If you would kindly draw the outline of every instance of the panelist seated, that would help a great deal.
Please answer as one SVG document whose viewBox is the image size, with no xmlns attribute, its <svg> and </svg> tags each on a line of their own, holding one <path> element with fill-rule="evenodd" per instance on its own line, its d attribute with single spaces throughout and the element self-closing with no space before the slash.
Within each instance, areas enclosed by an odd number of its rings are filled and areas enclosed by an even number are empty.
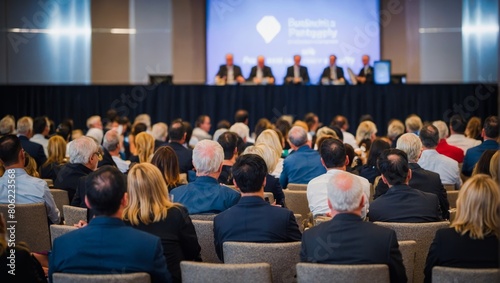
<svg viewBox="0 0 500 283">
<path fill-rule="evenodd" d="M 217 85 L 234 84 L 246 82 L 242 74 L 241 68 L 238 66 L 233 64 L 234 61 L 233 54 L 228 53 L 230 54 L 226 54 L 226 64 L 220 66 L 219 70 L 215 78 L 215 82 Z"/>
<path fill-rule="evenodd" d="M 336 61 L 337 57 L 335 55 L 331 55 L 329 58 L 330 62 L 329 66 L 325 68 L 321 76 L 321 79 L 320 84 L 327 85 L 343 85 L 346 83 L 344 75 L 344 72 L 342 68 L 336 65 Z"/>
<path fill-rule="evenodd" d="M 257 65 L 253 67 L 252 67 L 250 75 L 248 79 L 247 78 L 247 82 L 252 82 L 256 84 L 274 84 L 275 80 L 270 67 L 265 65 L 265 60 L 263 56 L 258 56 L 257 59 Z"/>
<path fill-rule="evenodd" d="M 286 85 L 287 84 L 308 84 L 309 82 L 309 77 L 307 67 L 303 66 L 300 65 L 301 57 L 300 55 L 295 55 L 294 58 L 294 65 L 287 68 L 287 71 L 286 76 L 284 80 Z"/>
<path fill-rule="evenodd" d="M 363 67 L 356 78 L 358 83 L 362 84 L 369 83 L 373 83 L 373 77 L 374 71 L 373 67 L 369 65 L 370 59 L 371 58 L 367 55 L 363 55 L 362 58 Z"/>
</svg>

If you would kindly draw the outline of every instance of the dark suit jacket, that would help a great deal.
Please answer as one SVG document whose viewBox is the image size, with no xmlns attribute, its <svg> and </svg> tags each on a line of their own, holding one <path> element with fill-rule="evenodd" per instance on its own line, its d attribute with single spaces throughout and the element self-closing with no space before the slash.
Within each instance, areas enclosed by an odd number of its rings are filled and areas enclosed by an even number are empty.
<svg viewBox="0 0 500 283">
<path fill-rule="evenodd" d="M 64 235 L 54 240 L 49 262 L 49 278 L 52 283 L 52 276 L 54 272 L 85 274 L 112 274 L 142 272 L 146 272 L 150 274 L 152 282 L 172 282 L 171 276 L 167 268 L 160 239 L 150 234 L 127 226 L 118 218 L 106 217 L 98 217 L 91 220 L 87 226 Z"/>
<path fill-rule="evenodd" d="M 263 77 L 270 77 L 274 78 L 273 74 L 272 73 L 271 68 L 267 66 L 264 66 L 263 69 Z M 248 81 L 252 81 L 255 76 L 256 78 L 257 74 L 257 66 L 253 66 L 251 70 L 250 75 L 247 80 Z"/>
<path fill-rule="evenodd" d="M 387 264 L 389 268 L 391 282 L 406 282 L 407 280 L 404 266 L 402 260 L 402 256 L 399 250 L 396 234 L 393 230 L 371 223 L 363 221 L 358 215 L 347 213 L 337 215 L 331 220 L 309 229 L 304 232 L 302 240 L 302 247 L 300 256 L 302 262 L 322 263 L 331 264 Z"/>
<path fill-rule="evenodd" d="M 277 205 L 282 205 L 282 206 L 286 205 L 285 202 L 285 196 L 282 188 L 278 178 L 275 177 L 267 173 L 266 178 L 266 184 L 264 188 L 264 191 L 273 193 L 273 196 L 275 200 Z"/>
<path fill-rule="evenodd" d="M 369 66 L 368 69 L 368 73 L 365 74 L 364 66 L 362 69 L 361 69 L 358 75 L 360 77 L 366 77 L 366 83 L 373 83 L 373 78 L 374 70 L 372 66 Z"/>
<path fill-rule="evenodd" d="M 442 218 L 438 198 L 434 194 L 422 192 L 407 185 L 394 185 L 386 193 L 375 200 L 370 204 L 369 213 L 369 220 L 373 222 L 375 221 L 390 222 L 419 223 L 442 221 Z"/>
<path fill-rule="evenodd" d="M 303 79 L 302 84 L 308 84 L 310 80 L 309 78 L 308 71 L 307 67 L 303 66 L 299 66 L 299 71 L 300 77 Z M 294 66 L 291 66 L 287 68 L 287 71 L 285 79 L 284 78 L 285 84 L 291 84 L 294 82 L 287 82 L 287 78 L 294 78 Z"/>
<path fill-rule="evenodd" d="M 155 140 L 154 152 L 155 151 L 159 148 L 159 147 L 168 145 L 168 143 L 160 140 Z"/>
<path fill-rule="evenodd" d="M 271 243 L 301 241 L 301 234 L 292 211 L 283 208 L 272 206 L 261 198 L 257 196 L 249 196 L 247 197 L 242 197 L 237 204 L 216 216 L 214 220 L 214 240 L 218 257 L 223 261 L 223 243 L 227 241 Z"/>
<path fill-rule="evenodd" d="M 485 141 L 479 145 L 468 149 L 464 157 L 462 169 L 462 173 L 466 176 L 471 176 L 473 170 L 475 165 L 479 160 L 481 156 L 484 152 L 485 151 L 489 149 L 495 150 L 499 150 L 499 143 L 493 140 L 487 140 Z"/>
<path fill-rule="evenodd" d="M 221 77 L 219 78 L 227 77 L 227 74 L 228 70 L 227 65 L 221 65 L 216 75 L 217 76 Z M 242 72 L 240 67 L 236 65 L 233 65 L 233 72 L 235 82 L 238 76 L 243 76 Z"/>
<path fill-rule="evenodd" d="M 44 152 L 43 147 L 43 146 L 37 143 L 33 142 L 30 141 L 26 136 L 20 135 L 19 134 L 19 138 L 21 142 L 22 147 L 29 155 L 35 159 L 38 168 L 45 163 L 45 162 L 47 158 Z"/>
<path fill-rule="evenodd" d="M 107 165 L 115 167 L 118 167 L 112 158 L 112 157 L 107 149 L 103 148 L 102 147 L 103 153 L 103 158 L 102 160 L 98 162 L 98 168 L 103 166 Z"/>
<path fill-rule="evenodd" d="M 432 282 L 432 268 L 435 266 L 441 266 L 463 268 L 498 268 L 500 263 L 499 260 L 499 239 L 492 235 L 487 236 L 482 240 L 470 238 L 469 233 L 461 235 L 452 228 L 445 228 L 437 231 L 433 242 L 430 247 L 428 254 L 424 272 L 425 276 L 424 282 Z"/>
<path fill-rule="evenodd" d="M 331 70 L 330 66 L 329 66 L 325 68 L 321 76 L 322 79 L 325 78 L 331 79 Z M 345 81 L 344 73 L 343 69 L 340 67 L 336 66 L 336 71 L 337 79 L 339 79 L 343 78 Z"/>
<path fill-rule="evenodd" d="M 409 167 L 412 171 L 412 178 L 410 179 L 409 186 L 415 189 L 425 192 L 434 194 L 438 197 L 443 219 L 449 219 L 449 202 L 447 198 L 447 194 L 446 190 L 442 184 L 440 179 L 439 174 L 422 168 L 416 163 L 409 163 Z M 379 183 L 375 189 L 374 199 L 376 199 L 387 192 L 388 186 L 380 179 Z"/>
<path fill-rule="evenodd" d="M 68 191 L 69 201 L 71 202 L 80 184 L 79 179 L 86 176 L 93 171 L 82 164 L 77 163 L 77 164 L 68 163 L 63 166 L 60 170 L 54 183 L 54 187 L 58 189 L 62 189 Z"/>
<path fill-rule="evenodd" d="M 186 173 L 191 170 L 193 169 L 192 158 L 192 150 L 187 148 L 180 144 L 176 142 L 171 141 L 168 145 L 169 146 L 174 150 L 178 158 L 180 170 L 180 173 Z"/>
</svg>

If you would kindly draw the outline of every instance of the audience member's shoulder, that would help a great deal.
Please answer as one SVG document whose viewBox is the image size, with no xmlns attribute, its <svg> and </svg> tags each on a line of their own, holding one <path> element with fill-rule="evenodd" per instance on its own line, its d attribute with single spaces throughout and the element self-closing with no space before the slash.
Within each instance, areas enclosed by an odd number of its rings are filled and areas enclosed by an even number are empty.
<svg viewBox="0 0 500 283">
<path fill-rule="evenodd" d="M 236 190 L 224 185 L 219 184 L 219 188 L 222 192 L 232 195 L 241 195 L 239 194 L 241 193 Z"/>
<path fill-rule="evenodd" d="M 37 186 L 42 187 L 47 187 L 48 190 L 48 185 L 46 181 L 42 179 L 35 177 L 27 175 L 27 180 L 28 178 L 29 182 Z"/>
<path fill-rule="evenodd" d="M 189 184 L 185 184 L 174 188 L 169 192 L 172 194 L 174 194 L 179 193 L 187 189 L 187 188 Z"/>
</svg>

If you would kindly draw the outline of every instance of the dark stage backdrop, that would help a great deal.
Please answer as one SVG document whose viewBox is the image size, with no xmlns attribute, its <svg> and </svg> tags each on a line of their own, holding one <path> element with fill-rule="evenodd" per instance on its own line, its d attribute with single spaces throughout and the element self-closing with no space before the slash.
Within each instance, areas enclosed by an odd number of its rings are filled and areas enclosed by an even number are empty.
<svg viewBox="0 0 500 283">
<path fill-rule="evenodd" d="M 0 108 L 0 115 L 12 114 L 17 118 L 26 115 L 33 117 L 47 115 L 58 124 L 64 118 L 73 118 L 76 128 L 85 129 L 86 118 L 96 114 L 104 116 L 108 109 L 113 108 L 121 115 L 127 115 L 132 121 L 138 114 L 145 113 L 151 115 L 152 123 L 161 122 L 170 123 L 173 119 L 182 118 L 193 123 L 199 114 L 208 114 L 212 119 L 212 133 L 218 121 L 224 118 L 234 123 L 234 112 L 239 109 L 247 109 L 250 114 L 251 130 L 259 118 L 265 117 L 273 121 L 284 114 L 291 114 L 297 119 L 302 119 L 307 112 L 315 112 L 319 117 L 321 122 L 327 125 L 335 115 L 342 114 L 348 118 L 351 125 L 350 132 L 355 132 L 360 116 L 364 114 L 372 114 L 378 127 L 379 135 L 385 134 L 388 121 L 393 118 L 404 120 L 408 114 L 416 113 L 424 120 L 447 120 L 455 113 L 461 114 L 467 119 L 473 116 L 484 118 L 489 115 L 497 115 L 498 85 L 470 84 L 460 85 L 395 85 L 345 86 L 245 86 L 167 85 L 152 86 L 138 85 L 110 86 L 88 85 L 82 86 L 74 85 L 0 86 L 2 101 Z"/>
</svg>

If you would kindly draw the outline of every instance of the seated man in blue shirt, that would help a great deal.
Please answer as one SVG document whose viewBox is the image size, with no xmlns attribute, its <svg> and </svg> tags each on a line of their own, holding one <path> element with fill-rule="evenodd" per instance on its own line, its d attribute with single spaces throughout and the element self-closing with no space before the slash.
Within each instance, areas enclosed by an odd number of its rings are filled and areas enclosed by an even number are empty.
<svg viewBox="0 0 500 283">
<path fill-rule="evenodd" d="M 202 140 L 197 143 L 193 151 L 193 164 L 196 171 L 196 180 L 185 185 L 176 188 L 171 191 L 171 195 L 172 201 L 183 204 L 188 210 L 189 214 L 212 213 L 218 213 L 223 211 L 236 204 L 240 198 L 240 193 L 226 186 L 218 184 L 218 178 L 221 172 L 224 158 L 223 150 L 220 144 L 211 140 Z"/>
</svg>

